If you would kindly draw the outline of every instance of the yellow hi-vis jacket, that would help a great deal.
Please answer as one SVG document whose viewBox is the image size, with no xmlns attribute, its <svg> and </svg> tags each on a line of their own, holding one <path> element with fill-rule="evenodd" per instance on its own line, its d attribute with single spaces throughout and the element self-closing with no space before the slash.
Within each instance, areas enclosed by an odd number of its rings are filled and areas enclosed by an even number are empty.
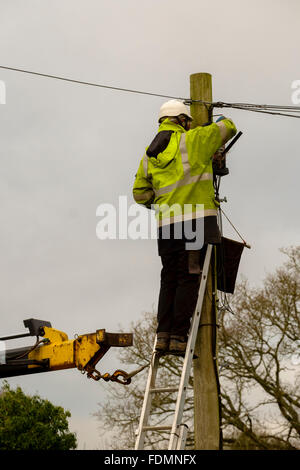
<svg viewBox="0 0 300 470">
<path fill-rule="evenodd" d="M 233 122 L 226 118 L 219 122 L 185 131 L 183 127 L 166 119 L 160 126 L 158 132 L 169 131 L 170 139 L 165 149 L 156 156 L 147 156 L 148 146 L 140 164 L 136 176 L 133 188 L 133 196 L 136 202 L 150 208 L 155 208 L 157 221 L 159 226 L 196 218 L 217 215 L 218 204 L 215 197 L 213 182 L 212 156 L 221 146 L 235 135 L 237 131 Z"/>
</svg>

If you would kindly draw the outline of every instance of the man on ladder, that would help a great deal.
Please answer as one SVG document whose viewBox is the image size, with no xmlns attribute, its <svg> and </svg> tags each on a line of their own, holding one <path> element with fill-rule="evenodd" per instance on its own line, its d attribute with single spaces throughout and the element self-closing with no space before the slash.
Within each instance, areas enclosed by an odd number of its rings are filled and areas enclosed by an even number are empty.
<svg viewBox="0 0 300 470">
<path fill-rule="evenodd" d="M 222 116 L 216 123 L 191 129 L 192 116 L 184 103 L 176 100 L 171 100 L 162 105 L 159 112 L 159 126 L 158 133 L 146 150 L 138 168 L 133 189 L 133 195 L 136 202 L 150 208 L 155 208 L 158 225 L 158 251 L 162 261 L 161 282 L 158 306 L 156 348 L 157 352 L 168 352 L 174 354 L 181 354 L 185 352 L 190 324 L 197 302 L 201 273 L 207 245 L 220 243 L 221 239 L 217 221 L 218 202 L 214 194 L 212 159 L 216 151 L 236 134 L 237 130 L 233 122 Z"/>
</svg>

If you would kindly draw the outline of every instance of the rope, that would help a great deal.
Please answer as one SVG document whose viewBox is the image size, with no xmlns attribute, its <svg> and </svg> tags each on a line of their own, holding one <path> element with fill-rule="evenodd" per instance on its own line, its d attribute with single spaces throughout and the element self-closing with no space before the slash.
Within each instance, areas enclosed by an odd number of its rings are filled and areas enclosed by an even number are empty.
<svg viewBox="0 0 300 470">
<path fill-rule="evenodd" d="M 243 242 L 245 246 L 246 247 L 250 249 L 251 247 L 243 238 L 240 234 L 236 228 L 230 220 L 226 215 L 222 208 L 220 206 L 220 210 L 225 217 L 233 228 Z"/>
</svg>

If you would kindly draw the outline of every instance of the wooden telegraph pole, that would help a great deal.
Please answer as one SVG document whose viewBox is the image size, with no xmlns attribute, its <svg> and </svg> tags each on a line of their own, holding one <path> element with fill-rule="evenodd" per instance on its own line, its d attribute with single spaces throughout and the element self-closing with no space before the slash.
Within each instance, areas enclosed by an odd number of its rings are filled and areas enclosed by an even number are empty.
<svg viewBox="0 0 300 470">
<path fill-rule="evenodd" d="M 213 256 L 207 281 L 207 285 L 201 315 L 199 328 L 195 348 L 195 353 L 197 357 L 194 361 L 194 416 L 195 450 L 218 450 L 220 447 L 220 434 L 219 395 L 215 365 L 213 357 L 214 354 L 212 346 L 214 337 L 216 340 L 216 328 L 214 325 L 216 322 L 213 300 L 215 295 L 213 285 L 213 275 L 215 271 Z M 212 78 L 210 74 L 206 73 L 198 73 L 190 75 L 190 96 L 192 100 L 199 100 L 212 102 Z M 209 106 L 200 103 L 191 103 L 191 114 L 193 118 L 193 127 L 199 126 L 209 122 L 212 118 Z"/>
</svg>

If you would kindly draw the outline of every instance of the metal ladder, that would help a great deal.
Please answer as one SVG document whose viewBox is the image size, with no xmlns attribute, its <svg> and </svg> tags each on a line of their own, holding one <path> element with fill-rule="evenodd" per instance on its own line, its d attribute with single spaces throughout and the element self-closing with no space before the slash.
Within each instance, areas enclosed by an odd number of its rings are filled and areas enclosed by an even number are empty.
<svg viewBox="0 0 300 470">
<path fill-rule="evenodd" d="M 146 431 L 170 430 L 170 437 L 168 450 L 184 450 L 188 429 L 187 424 L 182 424 L 182 420 L 187 389 L 190 376 L 192 363 L 202 307 L 210 264 L 212 249 L 212 245 L 208 245 L 205 258 L 199 290 L 198 299 L 195 311 L 192 318 L 182 370 L 179 387 L 156 388 L 155 384 L 161 353 L 156 353 L 155 350 L 157 338 L 155 339 L 152 357 L 146 387 L 139 425 L 136 436 L 135 450 L 142 450 L 144 446 Z M 163 393 L 165 392 L 178 392 L 173 421 L 173 425 L 149 426 L 148 424 L 152 400 L 152 396 L 157 393 Z"/>
</svg>

